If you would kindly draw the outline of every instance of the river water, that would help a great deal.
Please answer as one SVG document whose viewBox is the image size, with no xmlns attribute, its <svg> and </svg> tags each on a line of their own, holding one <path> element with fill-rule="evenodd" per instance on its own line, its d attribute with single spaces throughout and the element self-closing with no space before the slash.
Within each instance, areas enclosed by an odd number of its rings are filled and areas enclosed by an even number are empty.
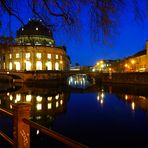
<svg viewBox="0 0 148 148">
<path fill-rule="evenodd" d="M 73 88 L 66 86 L 53 85 L 45 86 L 41 86 L 37 87 L 36 85 L 29 86 L 25 85 L 19 86 L 15 86 L 8 84 L 0 84 L 0 107 L 10 110 L 12 109 L 12 104 L 17 102 L 24 101 L 32 103 L 31 120 L 43 125 L 73 139 L 90 147 L 95 148 L 118 147 L 147 148 L 148 146 L 148 86 L 119 85 L 109 85 L 105 84 L 96 86 L 96 85 L 85 88 Z M 31 129 L 31 147 L 50 147 L 66 147 L 41 133 L 37 130 Z M 12 136 L 12 121 L 8 118 L 0 114 L 0 129 L 4 131 L 10 136 Z M 4 148 L 11 147 L 7 142 L 0 137 L 0 147 Z"/>
</svg>

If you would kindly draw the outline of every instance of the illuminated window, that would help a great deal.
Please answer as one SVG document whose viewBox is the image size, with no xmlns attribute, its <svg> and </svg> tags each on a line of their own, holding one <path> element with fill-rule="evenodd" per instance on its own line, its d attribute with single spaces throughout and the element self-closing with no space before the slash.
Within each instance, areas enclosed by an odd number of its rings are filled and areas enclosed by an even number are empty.
<svg viewBox="0 0 148 148">
<path fill-rule="evenodd" d="M 31 70 L 31 62 L 27 61 L 26 60 L 26 65 L 25 69 L 27 70 Z"/>
<path fill-rule="evenodd" d="M 12 54 L 9 54 L 9 58 L 12 59 Z"/>
<path fill-rule="evenodd" d="M 36 99 L 39 103 L 40 102 L 42 101 L 42 97 L 41 96 L 37 96 Z"/>
<path fill-rule="evenodd" d="M 36 64 L 36 70 L 42 70 L 42 62 L 41 61 L 37 61 Z"/>
<path fill-rule="evenodd" d="M 37 110 L 41 110 L 42 108 L 42 104 L 37 104 L 36 106 Z"/>
<path fill-rule="evenodd" d="M 32 97 L 31 95 L 26 95 L 26 101 L 29 102 L 31 101 Z"/>
<path fill-rule="evenodd" d="M 60 107 L 59 106 L 59 102 L 57 100 L 56 104 L 56 108 Z"/>
<path fill-rule="evenodd" d="M 38 59 L 41 59 L 41 53 L 37 53 L 36 56 Z"/>
<path fill-rule="evenodd" d="M 51 59 L 51 54 L 47 54 L 47 58 L 50 59 Z"/>
<path fill-rule="evenodd" d="M 48 97 L 47 100 L 50 101 L 52 100 L 52 97 Z"/>
<path fill-rule="evenodd" d="M 60 58 L 62 61 L 62 56 L 60 54 Z"/>
<path fill-rule="evenodd" d="M 57 61 L 55 64 L 55 70 L 59 70 L 59 63 Z"/>
<path fill-rule="evenodd" d="M 17 53 L 16 56 L 16 58 L 19 58 L 19 53 Z"/>
<path fill-rule="evenodd" d="M 30 59 L 30 53 L 26 53 L 26 59 Z"/>
<path fill-rule="evenodd" d="M 59 95 L 58 93 L 55 97 L 55 99 L 59 99 Z"/>
<path fill-rule="evenodd" d="M 57 59 L 60 57 L 57 55 L 54 57 Z"/>
<path fill-rule="evenodd" d="M 12 70 L 12 62 L 10 62 L 9 65 L 9 70 Z"/>
<path fill-rule="evenodd" d="M 16 94 L 16 99 L 18 103 L 21 99 L 21 94 Z"/>
<path fill-rule="evenodd" d="M 15 62 L 15 64 L 16 70 L 20 70 L 20 62 Z"/>
<path fill-rule="evenodd" d="M 47 108 L 50 109 L 52 108 L 52 104 L 50 103 L 49 102 Z"/>
<path fill-rule="evenodd" d="M 46 64 L 47 70 L 52 70 L 52 63 L 51 62 L 47 62 Z"/>
</svg>

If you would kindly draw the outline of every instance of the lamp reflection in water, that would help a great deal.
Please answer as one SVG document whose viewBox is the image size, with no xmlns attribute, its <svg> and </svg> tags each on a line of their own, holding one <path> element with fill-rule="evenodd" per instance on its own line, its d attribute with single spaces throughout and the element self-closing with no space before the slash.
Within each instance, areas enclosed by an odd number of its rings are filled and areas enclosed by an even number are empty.
<svg viewBox="0 0 148 148">
<path fill-rule="evenodd" d="M 104 102 L 105 93 L 104 95 L 104 90 L 102 89 L 99 93 L 98 91 L 97 100 L 99 101 L 102 106 Z"/>
</svg>

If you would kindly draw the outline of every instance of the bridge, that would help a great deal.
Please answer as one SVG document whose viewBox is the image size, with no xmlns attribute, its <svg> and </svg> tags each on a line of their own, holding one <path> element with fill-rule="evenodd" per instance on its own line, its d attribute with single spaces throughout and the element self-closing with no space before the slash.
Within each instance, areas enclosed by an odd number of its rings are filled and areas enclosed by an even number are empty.
<svg viewBox="0 0 148 148">
<path fill-rule="evenodd" d="M 87 71 L 82 70 L 76 71 L 50 71 L 44 70 L 46 71 L 1 71 L 0 74 L 0 79 L 6 80 L 10 82 L 18 82 L 22 83 L 25 82 L 39 80 L 37 81 L 42 80 L 67 80 L 67 78 L 73 75 L 81 74 L 85 74 L 93 81 L 95 81 L 96 77 L 100 76 L 99 75 L 99 73 Z"/>
</svg>

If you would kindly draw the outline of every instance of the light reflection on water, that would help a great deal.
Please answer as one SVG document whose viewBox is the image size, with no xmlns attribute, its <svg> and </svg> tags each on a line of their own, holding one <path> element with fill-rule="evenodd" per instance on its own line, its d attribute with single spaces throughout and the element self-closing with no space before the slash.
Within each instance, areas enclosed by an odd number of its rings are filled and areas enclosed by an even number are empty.
<svg viewBox="0 0 148 148">
<path fill-rule="evenodd" d="M 86 88 L 90 86 L 91 84 L 90 80 L 89 80 L 87 75 L 85 74 L 78 74 L 76 75 L 70 76 L 67 81 L 68 81 L 68 85 L 75 88 Z"/>
<path fill-rule="evenodd" d="M 146 92 L 147 88 L 136 88 L 129 86 L 94 86 L 82 92 L 64 89 L 62 88 L 29 88 L 25 85 L 18 90 L 0 93 L 0 106 L 8 109 L 12 109 L 13 103 L 24 102 L 28 102 L 32 104 L 32 120 L 47 127 L 57 131 L 80 142 L 85 144 L 91 147 L 98 147 L 102 144 L 105 148 L 107 145 L 106 141 L 109 141 L 110 146 L 128 146 L 131 144 L 143 147 L 147 145 L 148 129 L 148 95 Z M 36 131 L 34 135 L 40 135 L 40 131 Z M 119 145 L 116 141 L 120 142 Z M 40 142 L 42 143 L 43 139 Z"/>
</svg>

